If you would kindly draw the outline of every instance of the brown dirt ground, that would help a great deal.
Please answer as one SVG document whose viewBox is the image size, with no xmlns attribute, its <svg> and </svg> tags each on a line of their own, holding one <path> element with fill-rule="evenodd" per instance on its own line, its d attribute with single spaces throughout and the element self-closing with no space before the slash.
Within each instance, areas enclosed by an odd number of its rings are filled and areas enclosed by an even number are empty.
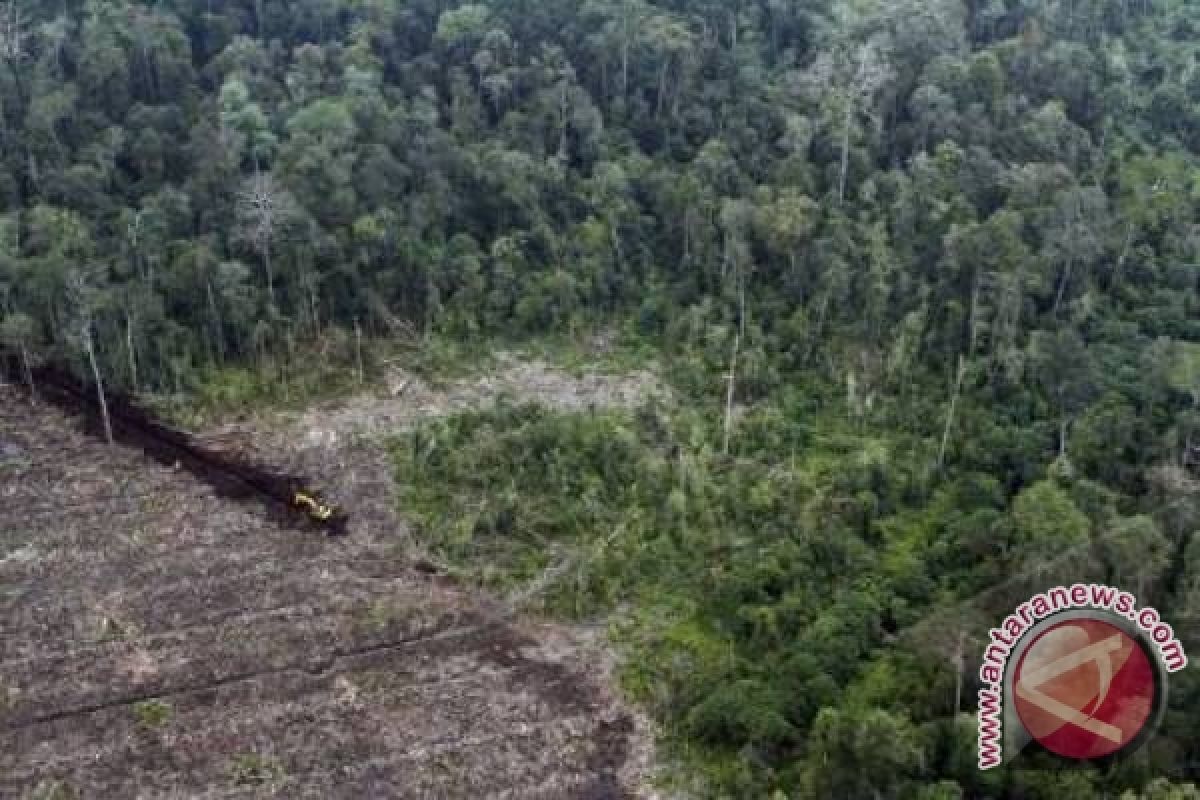
<svg viewBox="0 0 1200 800">
<path fill-rule="evenodd" d="M 361 435 L 391 431 L 416 415 L 460 407 L 490 394 L 486 384 L 452 387 L 441 395 L 410 382 L 404 391 L 350 400 L 342 410 L 254 423 L 252 451 L 270 462 L 314 477 L 353 513 L 348 538 L 291 528 L 254 503 L 230 503 L 185 473 L 161 466 L 132 450 L 105 447 L 52 408 L 31 408 L 19 393 L 0 386 L 0 798 L 242 798 L 611 798 L 651 796 L 643 782 L 653 759 L 647 723 L 622 705 L 611 690 L 611 659 L 594 636 L 521 619 L 504 606 L 413 566 L 420 554 L 394 510 L 387 458 L 380 447 Z M 629 386 L 602 382 L 577 397 L 631 403 L 639 393 Z M 554 371 L 535 364 L 534 372 L 507 376 L 500 382 L 526 389 Z M 325 420 L 324 433 L 305 438 L 314 420 Z M 554 401 L 554 388 L 533 398 Z"/>
</svg>

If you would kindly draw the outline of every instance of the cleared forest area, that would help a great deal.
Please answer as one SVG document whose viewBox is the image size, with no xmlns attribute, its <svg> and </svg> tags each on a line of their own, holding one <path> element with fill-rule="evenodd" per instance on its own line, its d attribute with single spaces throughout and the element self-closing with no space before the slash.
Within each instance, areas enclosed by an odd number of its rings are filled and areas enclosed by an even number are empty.
<svg viewBox="0 0 1200 800">
<path fill-rule="evenodd" d="M 267 796 L 306 797 L 626 797 L 633 722 L 592 676 L 584 676 L 574 651 L 550 632 L 509 622 L 502 611 L 439 578 L 414 570 L 397 545 L 401 524 L 390 516 L 389 499 L 371 465 L 328 451 L 310 454 L 346 499 L 374 497 L 356 518 L 350 537 L 334 538 L 287 527 L 254 504 L 231 503 L 183 472 L 164 467 L 129 449 L 110 448 L 81 432 L 76 421 L 0 387 L 0 797 L 55 793 L 65 797 Z"/>
</svg>

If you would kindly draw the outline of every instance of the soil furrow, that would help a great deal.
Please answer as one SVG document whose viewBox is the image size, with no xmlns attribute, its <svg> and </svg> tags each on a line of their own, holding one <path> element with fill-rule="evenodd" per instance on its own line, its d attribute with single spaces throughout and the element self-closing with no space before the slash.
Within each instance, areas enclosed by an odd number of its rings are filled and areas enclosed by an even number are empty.
<svg viewBox="0 0 1200 800">
<path fill-rule="evenodd" d="M 570 796 L 610 776 L 630 748 L 622 710 L 578 655 L 547 661 L 536 638 L 517 630 L 504 610 L 448 581 L 414 569 L 409 532 L 392 510 L 388 459 L 357 440 L 335 450 L 291 450 L 292 433 L 254 443 L 261 452 L 323 482 L 354 508 L 349 538 L 331 539 L 262 504 L 224 496 L 188 472 L 148 458 L 129 446 L 110 448 L 79 430 L 77 422 L 44 405 L 33 409 L 0 386 L 0 442 L 7 459 L 0 469 L 0 797 L 22 797 L 55 787 L 86 798 L 240 796 L 293 798 Z"/>
</svg>

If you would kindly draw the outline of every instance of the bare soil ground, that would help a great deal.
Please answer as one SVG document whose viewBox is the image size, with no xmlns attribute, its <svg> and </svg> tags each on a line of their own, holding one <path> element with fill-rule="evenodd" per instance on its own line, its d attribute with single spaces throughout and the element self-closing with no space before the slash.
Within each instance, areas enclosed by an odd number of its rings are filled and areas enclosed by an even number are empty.
<svg viewBox="0 0 1200 800">
<path fill-rule="evenodd" d="M 265 459 L 318 478 L 353 514 L 348 538 L 289 528 L 253 503 L 231 503 L 183 472 L 164 467 L 129 449 L 109 448 L 80 432 L 77 422 L 45 407 L 31 408 L 20 394 L 0 386 L 0 797 L 86 798 L 265 797 L 310 798 L 612 798 L 637 796 L 651 757 L 645 725 L 612 695 L 603 649 L 571 631 L 520 620 L 509 609 L 414 567 L 415 549 L 393 507 L 387 456 L 371 439 L 354 435 L 392 430 L 418 415 L 460 408 L 494 394 L 495 386 L 476 382 L 437 393 L 421 384 L 350 401 L 341 409 L 254 424 L 254 449 Z M 601 380 L 597 389 L 579 391 L 580 403 L 634 401 L 641 391 Z M 536 364 L 532 373 L 506 374 L 500 383 L 535 392 L 563 376 Z"/>
</svg>

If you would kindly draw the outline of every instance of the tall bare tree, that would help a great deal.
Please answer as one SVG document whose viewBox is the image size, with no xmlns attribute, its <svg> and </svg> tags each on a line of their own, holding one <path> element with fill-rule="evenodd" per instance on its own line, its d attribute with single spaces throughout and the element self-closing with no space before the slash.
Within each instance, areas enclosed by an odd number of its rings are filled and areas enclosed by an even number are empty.
<svg viewBox="0 0 1200 800">
<path fill-rule="evenodd" d="M 18 118 L 23 126 L 30 100 L 25 78 L 23 62 L 27 61 L 29 54 L 28 43 L 31 37 L 28 24 L 14 0 L 9 0 L 0 5 L 0 57 L 6 64 L 11 74 L 16 92 Z M 38 167 L 33 153 L 26 137 L 22 136 L 17 138 L 24 151 L 25 173 L 22 189 L 27 192 L 37 184 Z"/>
<path fill-rule="evenodd" d="M 12 73 L 23 108 L 27 99 L 20 65 L 28 55 L 28 42 L 30 35 L 27 24 L 14 0 L 0 4 L 0 54 Z"/>
<path fill-rule="evenodd" d="M 240 226 L 239 237 L 254 248 L 262 260 L 267 282 L 269 300 L 272 306 L 276 304 L 272 258 L 274 243 L 286 237 L 299 216 L 299 208 L 293 197 L 270 173 L 257 172 L 247 180 L 238 196 L 237 214 Z"/>
<path fill-rule="evenodd" d="M 76 340 L 79 348 L 86 357 L 96 390 L 106 442 L 111 446 L 114 441 L 110 415 L 104 383 L 96 352 L 94 333 L 95 316 L 100 306 L 101 301 L 99 292 L 93 283 L 81 270 L 73 269 L 67 274 L 67 293 L 69 306 L 73 315 L 71 336 Z"/>
<path fill-rule="evenodd" d="M 816 99 L 830 102 L 830 106 L 839 110 L 837 124 L 840 153 L 838 175 L 837 200 L 839 204 L 844 203 L 849 170 L 850 145 L 855 124 L 863 117 L 873 117 L 873 100 L 892 78 L 892 73 L 886 59 L 886 42 L 880 37 L 874 37 L 849 51 L 821 53 L 799 83 L 800 89 Z"/>
</svg>

